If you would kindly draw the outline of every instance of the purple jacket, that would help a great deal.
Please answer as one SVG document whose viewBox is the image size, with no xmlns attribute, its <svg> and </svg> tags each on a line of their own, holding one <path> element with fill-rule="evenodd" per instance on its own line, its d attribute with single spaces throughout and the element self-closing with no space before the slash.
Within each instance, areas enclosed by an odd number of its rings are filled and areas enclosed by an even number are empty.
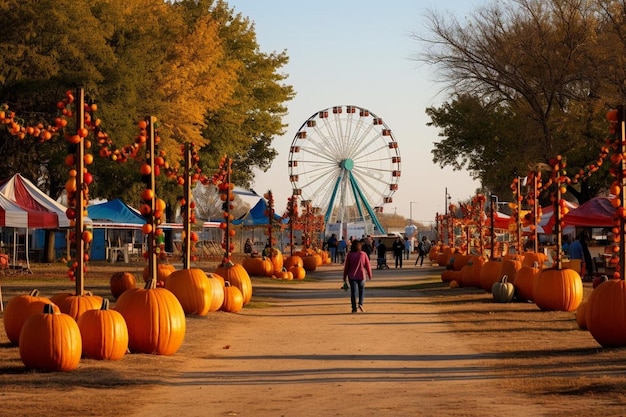
<svg viewBox="0 0 626 417">
<path fill-rule="evenodd" d="M 371 281 L 372 275 L 371 266 L 369 258 L 365 252 L 361 251 L 356 252 L 350 251 L 346 257 L 343 275 L 344 280 L 347 276 L 349 279 L 361 281 L 368 277 Z"/>
</svg>

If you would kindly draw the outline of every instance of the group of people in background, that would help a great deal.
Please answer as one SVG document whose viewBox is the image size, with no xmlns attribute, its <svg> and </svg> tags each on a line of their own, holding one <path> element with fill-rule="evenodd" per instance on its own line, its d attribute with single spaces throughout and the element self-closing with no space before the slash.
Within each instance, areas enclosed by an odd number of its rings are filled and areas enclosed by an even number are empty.
<svg viewBox="0 0 626 417">
<path fill-rule="evenodd" d="M 352 247 L 352 244 L 357 241 L 361 243 L 361 250 L 367 254 L 368 258 L 373 251 L 373 242 L 371 236 L 363 236 L 360 240 L 351 236 L 348 241 L 342 236 L 340 240 L 334 232 L 324 243 L 323 249 L 327 249 L 332 263 L 344 263 L 348 252 L 348 248 Z"/>
<path fill-rule="evenodd" d="M 403 264 L 403 260 L 408 260 L 413 246 L 409 238 L 397 236 L 390 249 L 385 246 L 381 239 L 374 241 L 371 236 L 363 236 L 359 239 L 351 236 L 348 241 L 342 236 L 340 240 L 334 232 L 324 243 L 323 249 L 327 249 L 332 263 L 344 263 L 348 250 L 356 240 L 360 242 L 362 251 L 370 258 L 372 253 L 376 253 L 378 259 L 385 259 L 387 250 L 390 250 L 393 254 L 396 268 L 402 268 Z M 424 257 L 430 250 L 431 244 L 427 237 L 423 236 L 416 248 L 418 256 L 414 265 L 423 265 Z"/>
</svg>

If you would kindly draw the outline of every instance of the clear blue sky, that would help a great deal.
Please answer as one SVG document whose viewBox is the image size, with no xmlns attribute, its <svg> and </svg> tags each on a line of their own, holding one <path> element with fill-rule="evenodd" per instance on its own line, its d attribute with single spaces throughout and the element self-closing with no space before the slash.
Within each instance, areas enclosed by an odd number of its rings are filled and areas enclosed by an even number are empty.
<svg viewBox="0 0 626 417">
<path fill-rule="evenodd" d="M 436 129 L 427 127 L 426 107 L 442 104 L 446 97 L 437 94 L 442 86 L 435 82 L 434 70 L 410 59 L 419 52 L 419 43 L 410 37 L 410 33 L 425 33 L 424 14 L 428 8 L 446 14 L 452 14 L 462 21 L 478 2 L 459 0 L 420 1 L 412 0 L 388 0 L 384 2 L 369 0 L 319 0 L 308 2 L 289 0 L 227 0 L 230 6 L 254 22 L 260 48 L 262 52 L 287 51 L 291 62 L 281 71 L 289 75 L 286 82 L 295 88 L 296 98 L 287 103 L 289 113 L 283 121 L 289 125 L 285 135 L 277 138 L 273 144 L 279 155 L 268 172 L 257 172 L 253 188 L 261 195 L 270 189 L 274 193 L 277 211 L 282 212 L 291 193 L 288 168 L 289 147 L 298 129 L 313 113 L 333 106 L 352 104 L 369 110 L 382 118 L 391 129 L 398 144 L 402 158 L 402 172 L 398 190 L 393 197 L 393 203 L 383 206 L 386 213 L 397 213 L 424 223 L 434 221 L 436 212 L 443 212 L 446 186 L 453 202 L 469 198 L 479 185 L 468 174 L 440 168 L 432 162 L 432 143 L 438 140 Z"/>
</svg>

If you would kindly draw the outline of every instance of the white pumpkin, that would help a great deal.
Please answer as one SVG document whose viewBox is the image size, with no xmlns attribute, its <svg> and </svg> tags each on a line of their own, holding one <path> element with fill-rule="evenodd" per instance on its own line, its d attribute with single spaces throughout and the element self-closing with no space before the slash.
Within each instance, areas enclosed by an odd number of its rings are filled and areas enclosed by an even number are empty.
<svg viewBox="0 0 626 417">
<path fill-rule="evenodd" d="M 514 296 L 515 288 L 513 284 L 508 282 L 508 275 L 503 275 L 501 282 L 497 282 L 492 285 L 492 293 L 493 297 L 496 302 L 504 303 L 511 302 Z"/>
</svg>

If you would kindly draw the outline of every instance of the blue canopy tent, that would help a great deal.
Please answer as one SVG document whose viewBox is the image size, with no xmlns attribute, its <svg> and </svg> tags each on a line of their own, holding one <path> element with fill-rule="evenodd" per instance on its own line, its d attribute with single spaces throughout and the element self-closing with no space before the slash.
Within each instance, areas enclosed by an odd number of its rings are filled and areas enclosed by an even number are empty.
<svg viewBox="0 0 626 417">
<path fill-rule="evenodd" d="M 124 253 L 125 258 L 128 251 L 123 251 L 125 245 L 130 245 L 131 252 L 136 252 L 141 253 L 141 234 L 140 230 L 145 221 L 140 213 L 119 199 L 115 199 L 104 203 L 94 205 L 87 207 L 88 214 L 92 220 L 93 226 L 93 238 L 90 257 L 93 260 L 100 260 L 109 259 L 112 252 L 116 257 L 118 253 Z M 122 243 L 122 233 L 125 236 Z M 109 233 L 110 229 L 114 231 Z M 126 246 L 126 250 L 130 247 Z"/>
<path fill-rule="evenodd" d="M 238 219 L 234 219 L 232 222 L 233 225 L 240 225 L 249 227 L 254 226 L 261 226 L 269 224 L 269 220 L 267 214 L 266 214 L 268 207 L 265 199 L 261 198 L 255 205 L 252 209 L 251 209 L 243 216 Z M 288 219 L 283 219 L 281 222 L 281 217 L 274 212 L 274 218 L 277 223 L 280 222 L 285 224 L 288 223 Z"/>
<path fill-rule="evenodd" d="M 264 234 L 260 237 L 255 236 L 254 230 L 259 227 L 267 226 L 269 223 L 267 212 L 268 208 L 266 200 L 264 198 L 260 198 L 259 200 L 246 214 L 239 218 L 232 221 L 232 224 L 238 226 L 243 226 L 244 229 L 248 228 L 252 229 L 252 233 L 243 233 L 239 234 L 242 241 L 239 246 L 243 249 L 243 242 L 244 238 L 251 238 L 254 246 L 254 250 L 258 252 L 262 251 L 266 240 Z M 290 219 L 282 219 L 278 214 L 274 213 L 274 218 L 275 224 L 287 224 Z M 280 237 L 276 240 L 279 242 L 279 247 L 283 247 L 283 233 L 279 233 Z"/>
</svg>

